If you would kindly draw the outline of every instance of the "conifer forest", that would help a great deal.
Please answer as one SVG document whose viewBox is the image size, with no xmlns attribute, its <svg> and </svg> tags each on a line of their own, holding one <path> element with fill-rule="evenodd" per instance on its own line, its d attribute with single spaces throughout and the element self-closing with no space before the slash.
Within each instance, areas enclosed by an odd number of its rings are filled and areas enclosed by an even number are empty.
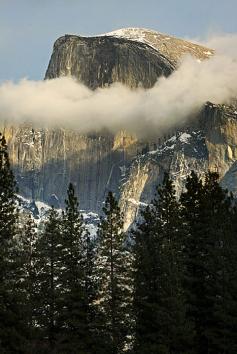
<svg viewBox="0 0 237 354">
<path fill-rule="evenodd" d="M 0 134 L 0 354 L 120 354 L 124 353 L 139 354 L 237 354 L 237 204 L 231 193 L 221 187 L 218 174 L 210 171 L 203 176 L 199 176 L 193 171 L 187 176 L 185 188 L 179 197 L 168 174 L 164 175 L 163 184 L 158 186 L 155 198 L 141 213 L 135 225 L 127 232 L 123 232 L 123 216 L 115 196 L 109 191 L 105 202 L 96 237 L 89 234 L 81 213 L 75 187 L 70 182 L 65 199 L 65 210 L 58 210 L 52 207 L 42 228 L 38 229 L 33 217 L 29 214 L 22 224 L 19 218 L 19 209 L 17 201 L 17 186 L 9 160 L 7 146 L 4 136 Z"/>
</svg>

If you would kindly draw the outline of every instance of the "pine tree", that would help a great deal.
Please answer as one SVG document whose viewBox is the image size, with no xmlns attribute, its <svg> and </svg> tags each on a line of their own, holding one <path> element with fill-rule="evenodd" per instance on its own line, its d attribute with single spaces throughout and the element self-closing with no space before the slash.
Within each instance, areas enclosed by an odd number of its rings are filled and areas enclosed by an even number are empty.
<svg viewBox="0 0 237 354">
<path fill-rule="evenodd" d="M 94 267 L 95 253 L 95 241 L 91 236 L 87 229 L 85 232 L 85 287 L 87 306 L 88 319 L 88 323 L 92 325 L 94 318 L 95 315 L 93 309 L 92 304 L 95 298 L 96 290 L 95 286 L 96 282 L 96 281 L 94 277 L 95 271 Z"/>
<path fill-rule="evenodd" d="M 18 261 L 19 261 L 16 241 L 18 230 L 18 211 L 16 205 L 16 185 L 10 165 L 5 137 L 0 134 L 0 346 L 4 352 L 23 353 L 24 334 L 23 333 L 23 319 L 20 311 L 19 284 Z"/>
<path fill-rule="evenodd" d="M 97 276 L 97 270 L 95 265 L 96 249 L 96 238 L 91 235 L 87 229 L 85 235 L 85 308 L 87 315 L 88 330 L 87 337 L 91 339 L 87 339 L 87 346 L 90 347 L 90 354 L 100 354 L 100 344 L 101 339 L 98 335 L 97 326 L 96 322 L 97 320 L 96 306 L 93 305 L 96 299 L 96 293 L 98 281 Z"/>
<path fill-rule="evenodd" d="M 35 294 L 36 307 L 35 320 L 41 330 L 40 336 L 41 342 L 38 346 L 45 347 L 45 352 L 52 353 L 57 347 L 58 337 L 60 330 L 59 318 L 61 307 L 61 295 L 62 291 L 61 274 L 61 236 L 60 229 L 61 221 L 57 211 L 53 208 L 51 208 L 43 231 L 41 235 L 39 235 L 36 245 L 36 264 L 35 264 L 37 276 Z"/>
<path fill-rule="evenodd" d="M 62 221 L 62 270 L 61 279 L 64 291 L 63 290 L 62 299 L 63 303 L 62 322 L 64 330 L 61 343 L 62 349 L 68 352 L 78 354 L 82 353 L 85 354 L 90 353 L 90 344 L 91 340 L 89 331 L 88 314 L 88 305 L 87 290 L 86 286 L 89 286 L 87 279 L 86 265 L 87 259 L 86 244 L 87 234 L 86 234 L 82 216 L 79 210 L 79 204 L 72 184 L 70 183 L 67 193 L 66 206 L 66 210 L 63 214 Z"/>
<path fill-rule="evenodd" d="M 27 330 L 27 334 L 28 344 L 26 348 L 26 352 L 32 352 L 34 346 L 34 342 L 36 338 L 35 318 L 36 310 L 36 293 L 37 281 L 36 258 L 36 251 L 37 231 L 37 227 L 31 215 L 28 215 L 26 222 L 23 226 L 21 233 L 20 244 L 21 249 L 20 254 L 21 261 L 20 262 L 21 284 L 20 290 L 22 295 L 22 301 L 23 299 L 21 310 L 24 315 L 25 326 Z"/>
<path fill-rule="evenodd" d="M 104 215 L 99 226 L 98 233 L 98 250 L 96 266 L 98 273 L 98 291 L 96 301 L 99 316 L 98 327 L 98 332 L 101 339 L 104 339 L 105 349 L 101 348 L 101 353 L 119 353 L 124 350 L 129 341 L 132 328 L 132 314 L 131 310 L 132 302 L 132 281 L 130 265 L 130 253 L 125 244 L 126 238 L 122 230 L 123 226 L 123 220 L 118 203 L 112 193 L 113 192 L 109 192 L 103 209 Z"/>
<path fill-rule="evenodd" d="M 151 211 L 148 206 L 142 213 L 142 217 L 143 221 L 138 226 L 134 233 L 135 243 L 134 251 L 135 255 L 135 292 L 134 299 L 135 319 L 136 323 L 135 330 L 135 343 L 134 352 L 137 354 L 144 353 L 151 353 L 152 354 L 158 352 L 157 335 L 160 325 L 159 317 L 157 316 L 158 292 L 157 280 L 160 273 L 160 263 L 157 257 L 157 248 L 152 226 L 154 219 Z"/>
<path fill-rule="evenodd" d="M 225 245 L 228 240 L 230 213 L 230 205 L 231 201 L 226 192 L 219 185 L 218 180 L 219 176 L 215 173 L 207 172 L 204 183 L 193 171 L 187 179 L 186 190 L 181 196 L 186 231 L 185 236 L 185 245 L 186 287 L 187 300 L 189 307 L 188 317 L 194 322 L 196 331 L 195 342 L 196 353 L 202 354 L 209 353 L 222 353 L 220 337 L 216 336 L 218 326 L 217 321 L 216 312 L 217 306 L 219 309 L 218 299 L 223 299 L 222 288 L 224 277 L 223 279 Z M 224 219 L 228 223 L 223 223 Z"/>
<path fill-rule="evenodd" d="M 218 296 L 215 297 L 215 333 L 210 333 L 212 336 L 212 345 L 215 349 L 218 348 L 216 352 L 229 354 L 233 354 L 237 352 L 237 340 L 236 336 L 237 328 L 237 280 L 236 276 L 237 272 L 237 207 L 235 202 L 231 211 L 231 219 L 226 217 L 226 216 L 220 220 L 227 225 L 229 224 L 231 228 L 231 232 L 226 234 L 224 240 L 221 244 L 221 257 L 218 269 L 218 274 L 220 278 L 220 287 Z M 221 272 L 220 270 L 220 266 L 221 264 Z"/>
<path fill-rule="evenodd" d="M 143 221 L 135 232 L 135 257 L 136 261 L 135 298 L 136 327 L 135 340 L 135 353 L 168 353 L 191 353 L 191 340 L 193 331 L 191 323 L 186 320 L 186 308 L 183 287 L 182 231 L 181 222 L 180 208 L 175 196 L 175 191 L 172 182 L 165 173 L 163 184 L 158 190 L 158 196 L 146 210 L 142 213 Z"/>
<path fill-rule="evenodd" d="M 233 216 L 234 210 L 232 211 L 233 198 L 229 194 L 227 190 L 223 190 L 219 184 L 219 174 L 210 172 L 206 174 L 204 187 L 205 193 L 205 209 L 208 210 L 207 223 L 207 232 L 208 238 L 207 247 L 208 256 L 206 264 L 208 275 L 206 278 L 206 287 L 207 297 L 211 306 L 209 311 L 209 315 L 206 333 L 208 341 L 208 353 L 236 353 L 237 341 L 235 336 L 237 323 L 236 310 L 237 309 L 236 294 L 233 290 L 236 285 L 231 280 L 233 277 L 233 270 L 236 269 L 236 237 L 232 234 L 233 220 Z"/>
</svg>

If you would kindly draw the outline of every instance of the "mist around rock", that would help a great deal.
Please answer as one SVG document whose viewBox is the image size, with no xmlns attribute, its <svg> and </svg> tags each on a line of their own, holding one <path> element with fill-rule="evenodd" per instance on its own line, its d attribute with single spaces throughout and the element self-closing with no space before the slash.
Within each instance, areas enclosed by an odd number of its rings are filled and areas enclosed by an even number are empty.
<svg viewBox="0 0 237 354">
<path fill-rule="evenodd" d="M 227 103 L 237 96 L 237 34 L 212 37 L 207 44 L 216 50 L 216 55 L 209 59 L 202 62 L 189 56 L 183 58 L 177 70 L 167 78 L 160 78 L 152 89 L 130 89 L 117 82 L 109 87 L 92 90 L 77 82 L 75 78 L 65 77 L 42 81 L 33 81 L 24 79 L 17 83 L 6 82 L 0 85 L 0 122 L 12 123 L 16 124 L 25 122 L 29 122 L 38 127 L 48 128 L 59 127 L 77 130 L 82 133 L 106 129 L 114 133 L 123 128 L 143 136 L 152 132 L 165 131 L 187 120 L 200 110 L 203 104 L 208 101 L 215 103 Z"/>
</svg>

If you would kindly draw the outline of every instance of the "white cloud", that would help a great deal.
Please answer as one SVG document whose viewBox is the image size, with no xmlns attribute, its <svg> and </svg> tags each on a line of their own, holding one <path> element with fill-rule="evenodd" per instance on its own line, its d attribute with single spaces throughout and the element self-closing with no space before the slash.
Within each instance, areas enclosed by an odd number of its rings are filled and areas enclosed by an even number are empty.
<svg viewBox="0 0 237 354">
<path fill-rule="evenodd" d="M 148 90 L 140 89 L 132 90 L 119 84 L 115 84 L 108 88 L 92 91 L 71 78 L 61 78 L 45 81 L 33 81 L 23 80 L 16 84 L 9 82 L 3 83 L 0 87 L 0 120 L 19 123 L 27 121 L 39 126 L 53 127 L 58 126 L 76 129 L 83 133 L 97 129 L 106 128 L 113 131 L 123 128 L 138 132 L 136 133 L 165 129 L 169 128 L 186 119 L 196 111 L 207 101 L 222 103 L 237 96 L 237 35 L 226 35 L 219 38 L 212 38 L 209 43 L 217 50 L 217 54 L 210 59 L 200 63 L 196 59 L 189 57 L 185 58 L 178 69 L 169 78 L 160 78 L 155 86 Z"/>
</svg>

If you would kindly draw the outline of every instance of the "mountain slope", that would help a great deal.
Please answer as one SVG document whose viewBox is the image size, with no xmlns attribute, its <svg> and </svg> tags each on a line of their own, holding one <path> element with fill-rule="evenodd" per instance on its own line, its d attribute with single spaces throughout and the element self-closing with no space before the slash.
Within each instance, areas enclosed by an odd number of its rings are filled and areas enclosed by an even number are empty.
<svg viewBox="0 0 237 354">
<path fill-rule="evenodd" d="M 214 53 L 212 50 L 199 45 L 153 31 L 143 29 L 129 28 L 116 31 L 99 36 L 91 37 L 85 37 L 73 35 L 66 35 L 56 40 L 51 58 L 46 74 L 45 78 L 50 79 L 62 76 L 72 76 L 76 78 L 87 86 L 93 89 L 111 84 L 114 82 L 120 82 L 133 88 L 141 85 L 146 88 L 152 87 L 160 76 L 169 76 L 177 66 L 182 57 L 187 54 L 192 55 L 199 60 L 207 59 Z"/>
<path fill-rule="evenodd" d="M 114 82 L 120 82 L 133 88 L 137 87 L 141 84 L 146 88 L 153 86 L 159 76 L 169 76 L 174 69 L 174 65 L 163 55 L 153 48 L 149 47 L 145 44 L 132 41 L 123 38 L 109 37 L 105 36 L 101 37 L 82 37 L 69 35 L 65 35 L 57 40 L 55 43 L 53 52 L 45 78 L 50 79 L 62 76 L 73 76 L 90 88 L 94 89 L 112 84 Z"/>
<path fill-rule="evenodd" d="M 150 46 L 157 50 L 164 56 L 175 66 L 179 63 L 180 60 L 183 56 L 188 54 L 193 56 L 200 60 L 207 59 L 214 54 L 214 50 L 190 42 L 188 41 L 147 29 L 137 28 L 124 28 L 105 34 L 107 36 L 113 36 L 119 38 L 124 38 L 143 43 L 145 43 Z"/>
<path fill-rule="evenodd" d="M 63 206 L 67 187 L 70 181 L 75 185 L 78 192 L 81 208 L 87 211 L 100 212 L 107 192 L 111 189 L 120 199 L 120 204 L 125 215 L 126 227 L 132 222 L 140 207 L 152 199 L 157 184 L 162 180 L 164 171 L 169 171 L 180 193 L 186 176 L 192 168 L 202 173 L 209 168 L 219 171 L 224 185 L 236 191 L 237 171 L 236 167 L 237 153 L 237 129 L 236 108 L 216 105 L 209 103 L 202 110 L 194 123 L 163 135 L 159 132 L 151 139 L 141 140 L 123 131 L 113 135 L 105 131 L 82 135 L 77 132 L 64 129 L 34 129 L 29 125 L 5 125 L 0 128 L 6 135 L 10 150 L 10 154 L 21 193 L 25 198 L 40 200 L 50 204 L 55 194 L 59 208 Z M 45 77 L 50 79 L 65 75 L 73 76 L 91 88 L 103 87 L 119 81 L 133 88 L 141 85 L 147 88 L 153 86 L 160 76 L 168 76 L 173 72 L 184 54 L 192 54 L 199 60 L 207 59 L 213 54 L 212 50 L 169 36 L 152 31 L 140 29 L 124 29 L 100 36 L 86 37 L 67 35 L 59 38 L 55 43 L 53 53 Z"/>
<path fill-rule="evenodd" d="M 164 172 L 168 172 L 173 180 L 176 188 L 178 196 L 183 189 L 187 175 L 193 170 L 202 175 L 209 170 L 218 172 L 221 178 L 220 181 L 223 187 L 231 190 L 237 197 L 237 109 L 235 106 L 219 105 L 215 105 L 209 102 L 203 108 L 198 118 L 197 124 L 185 128 L 185 130 L 177 130 L 174 135 L 169 137 L 161 144 L 157 146 L 155 150 L 148 151 L 134 159 L 126 176 L 121 187 L 121 191 L 120 204 L 125 216 L 125 228 L 128 228 L 138 214 L 140 208 L 144 206 L 149 201 L 153 199 L 158 184 L 162 182 Z"/>
</svg>

